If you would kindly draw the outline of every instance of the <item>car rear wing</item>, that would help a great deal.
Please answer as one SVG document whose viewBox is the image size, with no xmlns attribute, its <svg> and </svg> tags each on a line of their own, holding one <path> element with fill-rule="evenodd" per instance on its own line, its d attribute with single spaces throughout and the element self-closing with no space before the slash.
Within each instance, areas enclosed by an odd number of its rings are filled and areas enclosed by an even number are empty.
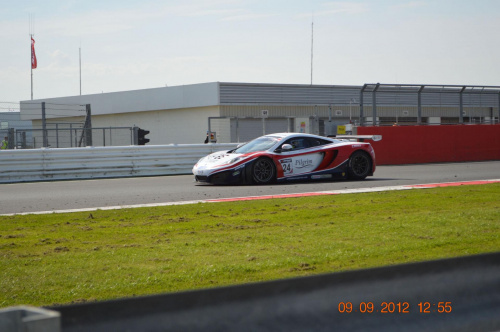
<svg viewBox="0 0 500 332">
<path fill-rule="evenodd" d="M 349 140 L 349 141 L 353 140 L 363 142 L 364 140 L 381 141 L 382 139 L 382 135 L 331 135 L 327 137 L 329 137 L 342 140 Z"/>
</svg>

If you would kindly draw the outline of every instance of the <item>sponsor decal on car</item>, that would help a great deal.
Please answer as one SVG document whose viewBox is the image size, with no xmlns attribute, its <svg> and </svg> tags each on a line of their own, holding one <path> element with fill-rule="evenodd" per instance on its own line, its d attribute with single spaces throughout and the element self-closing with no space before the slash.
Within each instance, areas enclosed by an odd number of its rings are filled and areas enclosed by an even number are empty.
<svg viewBox="0 0 500 332">
<path fill-rule="evenodd" d="M 308 176 L 296 176 L 298 177 L 287 178 L 287 180 L 299 180 L 308 179 Z"/>
<path fill-rule="evenodd" d="M 240 165 L 235 167 L 234 169 L 235 171 L 240 169 L 246 166 L 244 165 L 246 164 L 242 164 Z"/>
<path fill-rule="evenodd" d="M 293 156 L 289 158 L 286 158 L 279 160 L 283 170 L 283 174 L 285 177 L 290 176 L 306 173 L 314 170 L 320 163 L 323 157 L 323 153 L 313 153 L 313 154 Z"/>
<path fill-rule="evenodd" d="M 332 178 L 332 174 L 324 174 L 322 175 L 313 175 L 312 174 L 311 179 L 327 179 Z"/>
<path fill-rule="evenodd" d="M 311 159 L 299 159 L 295 161 L 295 167 L 298 168 L 303 168 L 311 166 L 313 164 L 313 160 Z"/>
<path fill-rule="evenodd" d="M 281 165 L 285 176 L 288 175 L 293 174 L 292 160 L 291 158 L 288 158 L 280 160 Z"/>
</svg>

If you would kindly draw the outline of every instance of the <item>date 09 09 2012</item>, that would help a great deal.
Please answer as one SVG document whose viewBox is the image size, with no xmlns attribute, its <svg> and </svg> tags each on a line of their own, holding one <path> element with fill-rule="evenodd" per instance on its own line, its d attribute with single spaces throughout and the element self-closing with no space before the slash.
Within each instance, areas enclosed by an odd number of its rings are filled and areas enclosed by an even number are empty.
<svg viewBox="0 0 500 332">
<path fill-rule="evenodd" d="M 412 312 L 412 307 L 409 302 L 383 302 L 377 305 L 373 302 L 361 302 L 357 305 L 355 305 L 351 302 L 340 302 L 338 305 L 338 311 L 341 313 L 388 313 L 388 314 L 395 313 L 404 314 Z M 423 301 L 417 303 L 417 313 L 452 313 L 452 306 L 451 302 L 442 301 L 438 302 L 429 302 Z"/>
</svg>

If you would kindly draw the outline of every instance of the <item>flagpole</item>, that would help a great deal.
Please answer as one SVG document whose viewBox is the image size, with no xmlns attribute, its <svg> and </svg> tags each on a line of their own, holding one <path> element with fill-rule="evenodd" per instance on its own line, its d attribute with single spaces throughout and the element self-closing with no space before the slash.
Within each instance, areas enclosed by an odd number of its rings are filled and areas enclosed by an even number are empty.
<svg viewBox="0 0 500 332">
<path fill-rule="evenodd" d="M 81 94 L 81 46 L 79 49 L 79 70 L 80 86 L 80 96 Z"/>
<path fill-rule="evenodd" d="M 313 83 L 313 53 L 314 29 L 314 20 L 313 22 L 314 17 L 312 18 L 311 29 L 311 86 Z"/>
<path fill-rule="evenodd" d="M 34 26 L 34 16 L 31 14 L 29 14 L 29 25 L 30 45 L 30 53 L 31 55 L 30 60 L 30 64 L 31 72 L 30 70 L 31 78 L 31 100 L 33 100 L 33 50 L 33 40 L 35 27 Z"/>
<path fill-rule="evenodd" d="M 30 34 L 30 46 L 31 56 L 30 60 L 31 76 L 31 100 L 33 100 L 33 49 L 32 42 L 33 34 Z"/>
</svg>

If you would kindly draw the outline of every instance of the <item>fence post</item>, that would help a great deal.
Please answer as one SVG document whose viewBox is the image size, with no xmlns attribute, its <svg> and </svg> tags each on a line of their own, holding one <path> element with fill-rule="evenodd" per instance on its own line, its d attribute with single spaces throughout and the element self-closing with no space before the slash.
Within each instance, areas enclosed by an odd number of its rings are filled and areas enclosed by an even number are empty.
<svg viewBox="0 0 500 332">
<path fill-rule="evenodd" d="M 421 86 L 418 91 L 417 96 L 417 124 L 420 125 L 422 124 L 422 97 L 421 99 L 422 92 L 425 87 L 426 86 Z"/>
<path fill-rule="evenodd" d="M 500 91 L 498 94 L 498 123 L 500 123 Z M 495 122 L 494 118 L 495 118 L 493 115 L 492 119 L 493 117 L 493 124 L 495 124 Z"/>
<path fill-rule="evenodd" d="M 464 111 L 463 106 L 463 93 L 466 88 L 467 87 L 462 87 L 462 88 L 459 93 L 459 123 L 462 124 L 464 123 L 464 119 L 463 114 Z"/>
<path fill-rule="evenodd" d="M 237 116 L 235 121 L 236 125 L 236 138 L 238 143 L 240 142 L 239 133 L 239 120 Z"/>
<path fill-rule="evenodd" d="M 60 124 L 56 123 L 56 147 L 59 148 L 59 125 Z"/>
<path fill-rule="evenodd" d="M 14 149 L 15 145 L 16 147 L 15 141 L 15 137 L 14 128 L 8 128 L 8 149 Z"/>
<path fill-rule="evenodd" d="M 138 145 L 138 133 L 139 127 L 135 126 L 131 129 L 133 129 L 132 141 L 133 139 L 132 145 Z"/>
<path fill-rule="evenodd" d="M 48 141 L 46 123 L 46 103 L 44 102 L 42 102 L 42 136 L 43 140 L 42 141 L 43 145 L 41 146 L 45 147 L 48 147 Z"/>
<path fill-rule="evenodd" d="M 92 137 L 92 132 L 91 113 L 91 108 L 90 104 L 86 104 L 86 119 L 84 127 L 85 127 L 85 134 L 86 146 L 93 146 Z"/>
<path fill-rule="evenodd" d="M 26 149 L 27 148 L 26 131 L 22 131 L 21 134 L 21 147 L 22 149 Z"/>
<path fill-rule="evenodd" d="M 364 90 L 366 89 L 367 85 L 365 83 L 360 91 L 360 95 L 359 116 L 359 124 L 360 126 L 364 126 Z"/>
<path fill-rule="evenodd" d="M 373 126 L 377 126 L 377 97 L 376 93 L 380 86 L 380 85 L 378 82 L 372 92 L 372 106 Z"/>
</svg>

